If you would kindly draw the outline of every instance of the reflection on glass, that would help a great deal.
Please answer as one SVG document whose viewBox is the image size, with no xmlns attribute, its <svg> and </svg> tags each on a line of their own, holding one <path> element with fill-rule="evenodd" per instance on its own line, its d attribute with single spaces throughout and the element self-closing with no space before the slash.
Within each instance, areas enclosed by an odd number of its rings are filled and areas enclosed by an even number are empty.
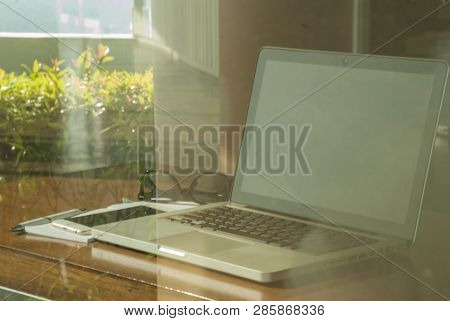
<svg viewBox="0 0 450 321">
<path fill-rule="evenodd" d="M 199 204 L 204 204 L 216 202 L 221 202 L 229 200 L 231 189 L 231 182 L 232 178 L 222 173 L 217 173 L 201 172 L 186 176 L 178 176 L 166 171 L 153 171 L 147 170 L 144 175 L 140 175 L 140 190 L 138 196 L 138 200 L 152 200 L 158 202 L 168 202 L 178 200 L 187 200 Z"/>
<path fill-rule="evenodd" d="M 31 2 L 23 0 L 3 0 L 4 3 L 15 10 L 18 14 L 13 14 L 8 10 L 0 10 L 0 32 L 25 33 L 48 33 L 85 34 L 131 34 L 133 0 L 92 0 L 88 1 L 84 0 L 36 0 Z M 119 11 L 121 14 L 119 20 L 117 14 Z"/>
<path fill-rule="evenodd" d="M 11 234 L 8 229 L 20 222 L 47 214 L 78 207 L 101 208 L 126 199 L 137 200 L 143 167 L 137 160 L 138 129 L 140 125 L 179 125 L 183 123 L 194 128 L 206 124 L 242 125 L 245 121 L 258 51 L 263 45 L 331 51 L 368 53 L 378 48 L 376 54 L 405 57 L 450 59 L 449 38 L 450 6 L 445 6 L 412 28 L 414 23 L 445 2 L 380 0 L 318 1 L 241 0 L 35 0 L 2 0 L 0 11 L 0 244 L 13 250 L 0 250 L 6 287 L 18 288 L 27 280 L 44 271 L 48 260 L 39 257 L 65 258 L 79 245 Z M 190 293 L 182 298 L 232 299 L 434 299 L 450 295 L 448 286 L 449 202 L 449 150 L 448 145 L 449 101 L 447 96 L 442 112 L 438 139 L 432 161 L 415 245 L 401 255 L 389 255 L 394 264 L 376 259 L 338 269 L 323 266 L 301 277 L 294 276 L 267 287 L 218 272 L 105 244 L 98 243 L 70 257 L 65 266 L 58 264 L 22 290 L 54 299 L 115 299 L 120 291 L 124 298 L 159 298 L 144 283 L 175 289 L 174 293 Z M 220 175 L 194 175 L 183 177 L 155 174 L 156 196 L 167 199 L 208 203 L 229 199 L 231 180 Z M 397 202 L 407 192 L 400 183 L 400 175 L 414 165 L 408 158 L 414 148 L 408 142 L 419 132 L 412 130 L 394 135 L 401 143 L 402 160 L 380 157 L 380 161 L 400 167 L 387 177 L 370 176 L 375 181 L 385 179 L 399 182 L 398 191 L 381 190 L 372 184 L 372 198 L 348 204 L 331 191 L 339 187 L 333 181 L 318 195 L 312 195 L 301 181 L 291 183 L 311 200 L 324 200 L 323 205 L 334 203 L 343 209 L 356 211 L 398 192 Z M 233 173 L 240 141 L 214 147 L 220 152 L 220 172 Z M 321 126 L 335 129 L 344 117 L 324 106 Z M 397 79 L 395 87 L 381 82 L 379 90 L 405 91 L 408 80 Z M 179 167 L 181 160 L 169 156 L 166 162 L 157 163 L 152 170 Z M 268 68 L 269 73 L 296 74 L 290 66 L 273 65 Z M 159 145 L 172 151 L 177 142 L 164 134 Z M 331 138 L 330 155 L 336 149 L 349 146 L 336 136 Z M 428 95 L 425 90 L 411 90 L 412 105 Z M 419 128 L 422 119 L 418 112 L 417 117 L 402 121 Z M 330 177 L 342 179 L 345 173 L 329 166 Z M 192 247 L 201 248 L 203 239 L 193 234 Z M 362 193 L 348 183 L 341 193 Z M 313 83 L 309 77 L 300 87 L 298 94 Z M 347 89 L 335 83 L 335 97 Z M 384 113 L 393 120 L 400 118 L 385 108 Z M 361 152 L 360 162 L 376 153 Z M 371 206 L 363 211 L 366 215 L 378 214 Z M 408 276 L 394 265 L 398 264 L 418 280 Z M 315 164 L 321 164 L 322 155 L 315 153 Z M 370 99 L 384 101 L 388 98 L 381 94 Z M 371 144 L 361 138 L 360 143 L 368 150 Z M 273 91 L 280 84 L 270 83 L 266 87 Z M 401 222 L 400 210 L 397 216 L 384 216 Z M 317 233 L 306 233 L 303 239 L 314 238 Z M 112 277 L 109 273 L 126 276 L 128 280 Z M 345 125 L 358 127 L 362 119 Z M 73 269 L 71 263 L 89 268 Z M 333 249 L 333 237 L 326 246 Z M 267 107 L 272 114 L 280 109 Z M 348 98 L 365 100 L 362 95 Z M 24 251 L 37 257 L 22 256 Z M 140 227 L 138 222 L 128 232 Z"/>
</svg>

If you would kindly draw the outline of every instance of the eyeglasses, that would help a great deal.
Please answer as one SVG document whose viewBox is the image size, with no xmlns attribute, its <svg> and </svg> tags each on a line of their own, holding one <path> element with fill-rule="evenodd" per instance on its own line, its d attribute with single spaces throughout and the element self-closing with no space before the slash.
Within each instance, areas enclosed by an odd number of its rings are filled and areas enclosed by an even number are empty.
<svg viewBox="0 0 450 321">
<path fill-rule="evenodd" d="M 204 204 L 214 202 L 226 201 L 229 199 L 232 185 L 232 177 L 219 172 L 200 172 L 194 175 L 181 179 L 176 178 L 173 174 L 165 171 L 159 171 L 147 170 L 144 174 L 139 177 L 140 187 L 138 197 L 139 200 L 155 201 L 155 199 L 162 198 L 175 201 L 178 200 L 189 200 L 200 204 Z M 189 182 L 187 187 L 183 187 L 185 181 Z"/>
</svg>

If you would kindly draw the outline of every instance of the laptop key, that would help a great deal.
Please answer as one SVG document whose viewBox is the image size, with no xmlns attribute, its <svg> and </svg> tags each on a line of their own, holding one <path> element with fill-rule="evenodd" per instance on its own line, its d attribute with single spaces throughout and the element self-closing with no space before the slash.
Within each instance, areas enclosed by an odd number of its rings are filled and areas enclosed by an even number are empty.
<svg viewBox="0 0 450 321">
<path fill-rule="evenodd" d="M 202 215 L 192 214 L 186 214 L 182 216 L 185 218 L 190 219 L 195 219 L 193 220 L 199 219 L 204 217 Z"/>
</svg>

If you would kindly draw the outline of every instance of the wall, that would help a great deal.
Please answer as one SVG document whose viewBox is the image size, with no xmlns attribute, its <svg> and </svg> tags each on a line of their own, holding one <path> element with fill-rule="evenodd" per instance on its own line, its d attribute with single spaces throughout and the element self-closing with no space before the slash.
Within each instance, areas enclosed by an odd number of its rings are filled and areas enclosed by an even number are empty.
<svg viewBox="0 0 450 321">
<path fill-rule="evenodd" d="M 395 1 L 385 0 L 370 1 L 370 35 L 368 53 L 376 50 L 376 54 L 422 58 L 441 59 L 450 62 L 450 6 L 448 5 L 440 10 L 435 11 L 443 2 L 436 0 L 418 0 L 414 1 L 402 0 Z M 434 150 L 429 172 L 424 201 L 424 208 L 446 213 L 450 213 L 450 152 L 448 136 L 448 127 L 450 123 L 450 88 L 448 84 L 447 92 L 442 109 L 440 120 L 440 127 Z"/>
<path fill-rule="evenodd" d="M 247 111 L 258 52 L 262 46 L 275 46 L 311 49 L 342 51 L 352 51 L 352 17 L 353 3 L 349 0 L 338 1 L 326 0 L 318 0 L 314 1 L 304 0 L 221 0 L 219 6 L 220 54 L 220 78 L 221 122 L 228 124 L 243 124 L 245 116 Z M 224 158 L 222 162 L 228 172 L 234 167 L 237 153 L 237 146 L 222 146 Z"/>
</svg>

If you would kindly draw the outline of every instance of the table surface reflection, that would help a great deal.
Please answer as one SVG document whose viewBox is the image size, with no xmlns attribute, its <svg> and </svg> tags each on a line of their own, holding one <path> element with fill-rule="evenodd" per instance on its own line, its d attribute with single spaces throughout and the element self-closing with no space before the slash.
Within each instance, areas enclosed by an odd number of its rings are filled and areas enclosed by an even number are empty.
<svg viewBox="0 0 450 321">
<path fill-rule="evenodd" d="M 450 296 L 450 237 L 448 230 L 450 214 L 425 211 L 422 215 L 416 242 L 411 248 L 401 253 L 390 255 L 387 259 L 377 258 L 333 268 L 320 267 L 313 273 L 295 276 L 275 283 L 261 284 L 192 265 L 100 242 L 81 244 L 25 234 L 10 233 L 9 228 L 22 221 L 63 210 L 82 207 L 93 209 L 107 206 L 121 201 L 123 197 L 136 199 L 139 186 L 136 181 L 120 179 L 100 179 L 80 177 L 45 176 L 7 177 L 0 185 L 0 285 L 53 300 L 440 300 Z"/>
</svg>

